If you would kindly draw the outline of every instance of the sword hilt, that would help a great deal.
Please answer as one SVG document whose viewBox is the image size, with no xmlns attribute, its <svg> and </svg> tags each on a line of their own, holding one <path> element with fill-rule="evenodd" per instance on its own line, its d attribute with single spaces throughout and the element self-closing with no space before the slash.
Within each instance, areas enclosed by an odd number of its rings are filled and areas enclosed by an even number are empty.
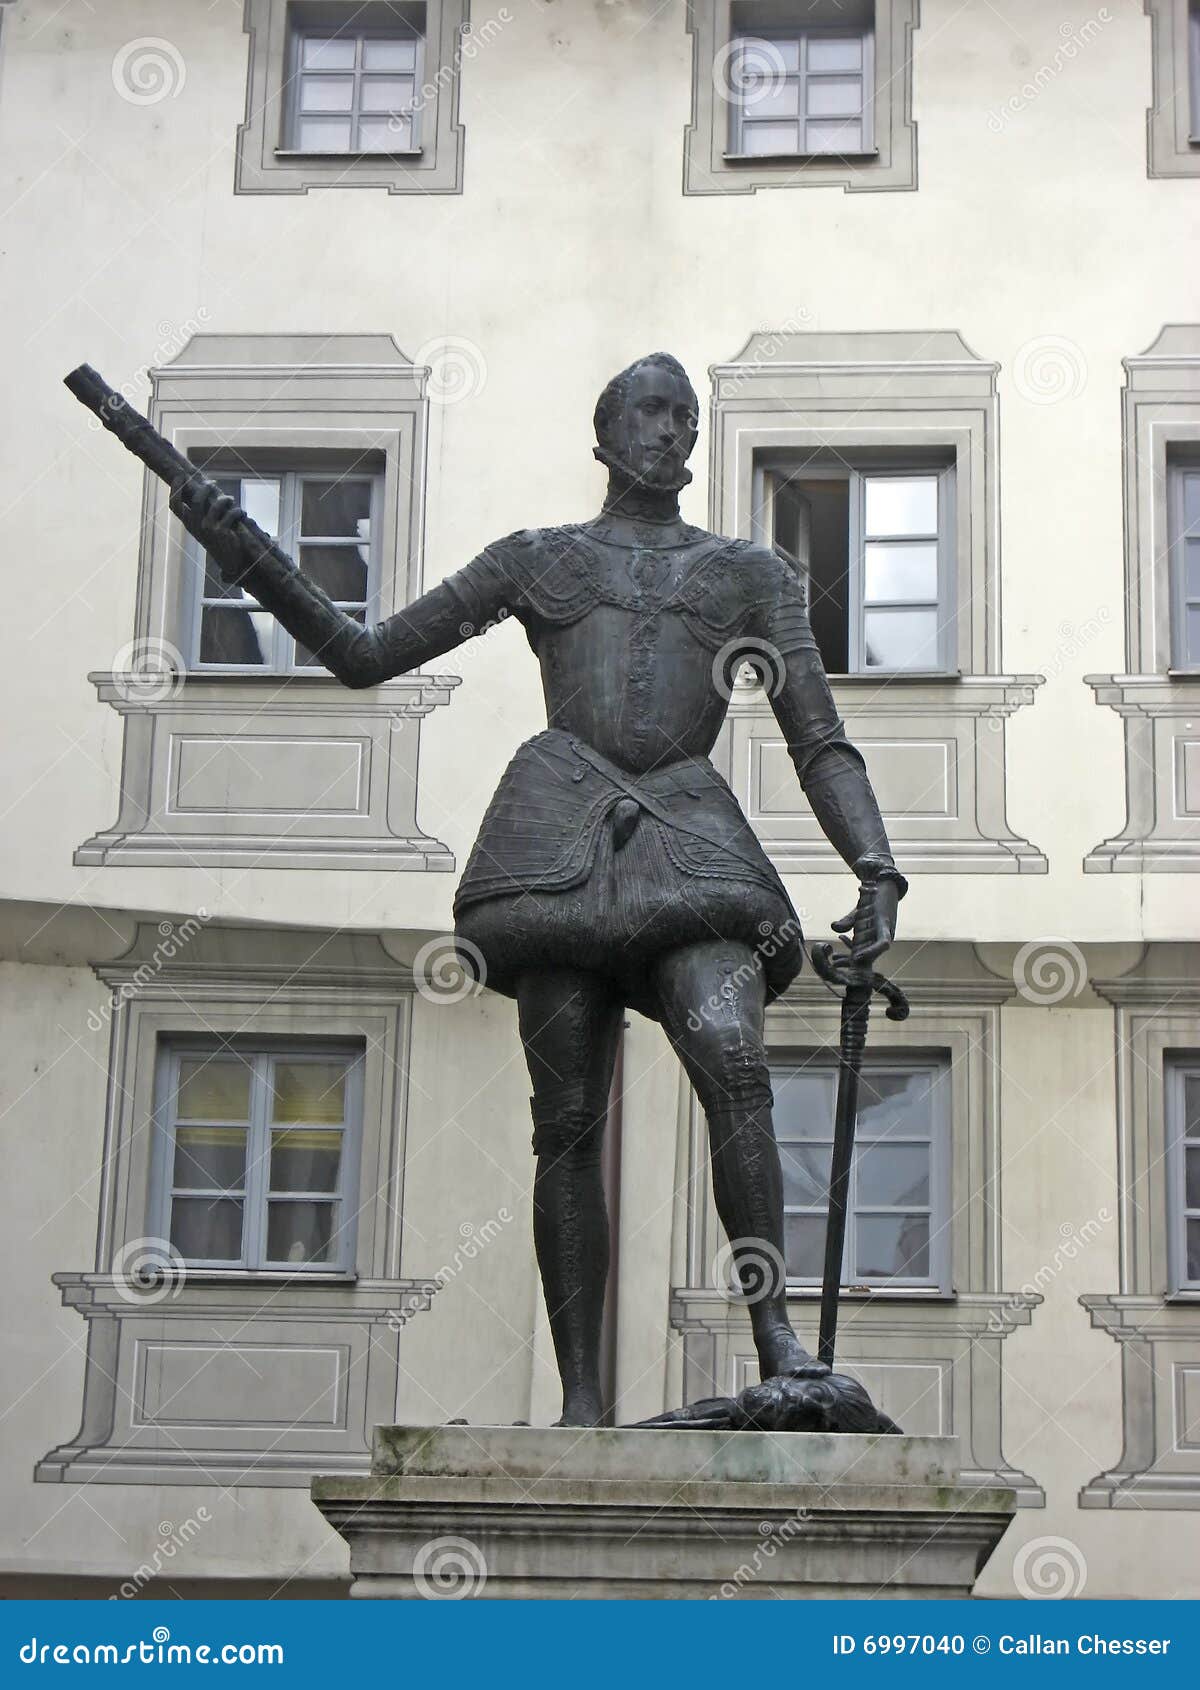
<svg viewBox="0 0 1200 1690">
<path fill-rule="evenodd" d="M 894 1021 L 902 1021 L 910 1015 L 910 1004 L 901 988 L 878 972 L 855 962 L 849 952 L 836 952 L 830 943 L 816 943 L 811 948 L 810 955 L 814 970 L 826 984 L 845 995 L 855 993 L 867 1001 L 877 993 L 886 1000 L 886 1016 Z"/>
</svg>

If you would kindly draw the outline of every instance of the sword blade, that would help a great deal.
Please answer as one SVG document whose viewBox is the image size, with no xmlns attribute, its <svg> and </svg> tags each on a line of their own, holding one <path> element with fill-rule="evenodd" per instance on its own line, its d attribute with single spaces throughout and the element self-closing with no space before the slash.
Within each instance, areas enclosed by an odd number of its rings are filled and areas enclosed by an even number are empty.
<svg viewBox="0 0 1200 1690">
<path fill-rule="evenodd" d="M 833 1367 L 848 1208 L 849 1186 L 857 1119 L 859 1082 L 870 1012 L 872 989 L 869 973 L 865 982 L 848 984 L 842 1003 L 838 1085 L 830 1178 L 817 1359 Z"/>
</svg>

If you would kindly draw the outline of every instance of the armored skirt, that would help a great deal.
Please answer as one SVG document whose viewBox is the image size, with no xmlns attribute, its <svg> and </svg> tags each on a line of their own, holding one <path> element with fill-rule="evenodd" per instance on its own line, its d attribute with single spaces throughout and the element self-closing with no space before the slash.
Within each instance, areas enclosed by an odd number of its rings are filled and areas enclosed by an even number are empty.
<svg viewBox="0 0 1200 1690">
<path fill-rule="evenodd" d="M 691 758 L 633 777 L 576 737 L 549 729 L 522 745 L 509 765 L 484 818 L 455 899 L 456 934 L 463 961 L 497 991 L 514 997 L 521 974 L 542 968 L 573 968 L 604 975 L 628 1006 L 657 1019 L 652 969 L 667 952 L 687 945 L 718 940 L 742 942 L 757 954 L 764 969 L 768 999 L 779 995 L 799 971 L 803 955 L 801 925 L 784 888 L 727 784 L 706 758 Z"/>
</svg>

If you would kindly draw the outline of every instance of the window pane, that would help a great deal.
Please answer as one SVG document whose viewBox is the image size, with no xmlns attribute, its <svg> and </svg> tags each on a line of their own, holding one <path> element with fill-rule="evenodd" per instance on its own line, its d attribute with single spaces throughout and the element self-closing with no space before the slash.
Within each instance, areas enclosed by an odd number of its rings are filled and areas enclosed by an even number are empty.
<svg viewBox="0 0 1200 1690">
<path fill-rule="evenodd" d="M 782 1140 L 828 1139 L 831 1134 L 834 1111 L 834 1074 L 829 1070 L 812 1070 L 799 1072 L 777 1071 L 772 1076 L 774 1095 L 774 1120 L 778 1137 Z"/>
<path fill-rule="evenodd" d="M 227 601 L 235 605 L 256 609 L 260 608 L 259 603 L 247 589 L 241 585 L 225 581 L 221 575 L 219 566 L 210 554 L 205 553 L 204 598 Z"/>
<path fill-rule="evenodd" d="M 175 1198 L 172 1203 L 171 1242 L 186 1260 L 239 1261 L 242 1256 L 242 1227 L 243 1205 L 241 1199 Z"/>
<path fill-rule="evenodd" d="M 274 633 L 274 619 L 267 613 L 220 607 L 205 607 L 202 612 L 200 648 L 201 663 L 255 665 L 267 664 L 272 661 Z"/>
<path fill-rule="evenodd" d="M 856 1203 L 865 1206 L 884 1206 L 927 1205 L 930 1201 L 930 1147 L 924 1145 L 859 1145 L 856 1160 Z"/>
<path fill-rule="evenodd" d="M 1192 1146 L 1185 1149 L 1185 1208 L 1200 1211 L 1200 1146 Z"/>
<path fill-rule="evenodd" d="M 1189 1281 L 1200 1281 L 1200 1220 L 1192 1219 L 1187 1222 L 1186 1253 L 1186 1276 Z"/>
<path fill-rule="evenodd" d="M 244 478 L 240 484 L 239 501 L 246 514 L 270 535 L 277 538 L 279 531 L 280 499 L 281 482 L 277 479 Z"/>
<path fill-rule="evenodd" d="M 349 119 L 301 116 L 297 120 L 296 146 L 300 151 L 319 152 L 345 152 L 351 149 L 351 125 Z"/>
<path fill-rule="evenodd" d="M 404 111 L 411 108 L 414 95 L 414 83 L 412 77 L 373 77 L 364 79 L 361 86 L 360 109 L 364 112 L 383 112 Z"/>
<path fill-rule="evenodd" d="M 861 79 L 850 77 L 810 80 L 806 89 L 807 117 L 851 117 L 856 119 L 861 115 Z"/>
<path fill-rule="evenodd" d="M 862 38 L 831 38 L 815 36 L 809 39 L 807 67 L 811 73 L 821 73 L 860 70 L 862 63 Z"/>
<path fill-rule="evenodd" d="M 395 117 L 370 117 L 361 119 L 359 127 L 358 148 L 364 152 L 390 152 L 407 150 L 413 146 L 411 124 L 407 118 Z"/>
<path fill-rule="evenodd" d="M 323 70 L 336 70 L 353 69 L 355 64 L 356 42 L 353 38 L 306 38 L 302 45 L 302 65 L 304 69 Z"/>
<path fill-rule="evenodd" d="M 274 1191 L 304 1191 L 333 1193 L 337 1191 L 342 1139 L 342 1132 L 307 1128 L 290 1128 L 272 1133 L 270 1176 L 270 1189 Z"/>
<path fill-rule="evenodd" d="M 1184 1135 L 1190 1137 L 1200 1137 L 1200 1076 L 1186 1075 L 1184 1079 Z"/>
<path fill-rule="evenodd" d="M 803 1145 L 785 1142 L 780 1146 L 785 1206 L 820 1207 L 827 1202 L 832 1145 Z"/>
<path fill-rule="evenodd" d="M 268 1208 L 267 1259 L 274 1263 L 298 1264 L 329 1262 L 333 1253 L 334 1203 L 328 1202 L 284 1201 L 270 1201 Z"/>
<path fill-rule="evenodd" d="M 1187 611 L 1185 627 L 1185 660 L 1189 665 L 1200 664 L 1200 607 L 1190 606 Z"/>
<path fill-rule="evenodd" d="M 1184 531 L 1190 533 L 1200 532 L 1200 473 L 1188 473 L 1183 476 Z"/>
<path fill-rule="evenodd" d="M 332 537 L 368 537 L 372 484 L 361 479 L 323 480 L 305 478 L 302 487 L 301 533 L 305 538 Z"/>
<path fill-rule="evenodd" d="M 806 124 L 805 149 L 812 154 L 832 153 L 842 155 L 861 152 L 863 144 L 861 124 L 856 122 L 829 121 L 811 121 Z"/>
<path fill-rule="evenodd" d="M 826 1224 L 824 1215 L 784 1215 L 786 1272 L 790 1278 L 820 1280 L 822 1276 Z"/>
<path fill-rule="evenodd" d="M 919 600 L 936 601 L 938 594 L 938 556 L 936 544 L 926 543 L 895 544 L 874 542 L 865 545 L 865 599 L 870 603 Z"/>
<path fill-rule="evenodd" d="M 1200 600 L 1200 538 L 1191 538 L 1184 541 L 1185 553 L 1185 597 L 1190 600 Z"/>
<path fill-rule="evenodd" d="M 363 43 L 363 67 L 368 70 L 399 70 L 416 68 L 416 39 L 368 39 Z"/>
<path fill-rule="evenodd" d="M 797 118 L 799 114 L 799 81 L 778 84 L 766 83 L 743 96 L 742 104 L 747 116 L 756 121 L 771 118 Z"/>
<path fill-rule="evenodd" d="M 782 74 L 799 71 L 800 39 L 769 39 L 753 36 L 738 37 L 739 51 L 735 57 L 733 86 L 740 87 L 748 83 L 777 80 Z"/>
<path fill-rule="evenodd" d="M 929 1278 L 929 1218 L 923 1215 L 858 1216 L 856 1220 L 857 1260 L 854 1278 L 886 1279 L 895 1276 L 907 1278 Z"/>
<path fill-rule="evenodd" d="M 942 1082 L 943 1070 L 922 1070 L 907 1073 L 887 1072 L 869 1068 L 862 1075 L 860 1082 L 858 1130 L 862 1138 L 893 1137 L 929 1137 L 933 1128 L 934 1086 Z"/>
<path fill-rule="evenodd" d="M 888 669 L 934 669 L 938 667 L 938 615 L 934 610 L 891 611 L 869 610 L 864 617 L 865 662 L 867 666 Z"/>
<path fill-rule="evenodd" d="M 743 145 L 745 153 L 757 156 L 776 154 L 796 154 L 799 150 L 799 135 L 798 124 L 771 122 L 760 124 L 746 121 L 743 128 Z"/>
<path fill-rule="evenodd" d="M 185 1057 L 180 1063 L 176 1113 L 179 1118 L 206 1121 L 249 1122 L 251 1070 L 247 1064 L 235 1058 L 218 1058 L 211 1056 Z"/>
<path fill-rule="evenodd" d="M 301 547 L 300 562 L 303 571 L 335 601 L 364 602 L 367 594 L 367 566 L 360 556 L 360 549 L 352 546 L 306 545 Z"/>
<path fill-rule="evenodd" d="M 178 1127 L 176 1134 L 172 1184 L 176 1187 L 234 1190 L 244 1187 L 246 1134 L 245 1129 L 204 1127 Z"/>
<path fill-rule="evenodd" d="M 868 537 L 930 536 L 938 533 L 938 482 L 936 477 L 887 477 L 867 476 L 865 480 L 865 528 Z"/>
<path fill-rule="evenodd" d="M 343 1059 L 324 1061 L 294 1061 L 278 1059 L 274 1062 L 272 1120 L 276 1122 L 326 1123 L 343 1121 L 347 1062 Z"/>
<path fill-rule="evenodd" d="M 353 104 L 354 77 L 307 76 L 301 79 L 300 110 L 305 113 L 349 113 Z"/>
</svg>

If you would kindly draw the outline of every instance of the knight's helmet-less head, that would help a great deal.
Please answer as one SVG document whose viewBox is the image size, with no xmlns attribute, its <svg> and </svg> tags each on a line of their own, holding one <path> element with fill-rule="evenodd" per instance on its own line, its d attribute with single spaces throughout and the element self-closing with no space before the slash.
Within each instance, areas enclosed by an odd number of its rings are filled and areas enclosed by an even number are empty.
<svg viewBox="0 0 1200 1690">
<path fill-rule="evenodd" d="M 685 463 L 696 443 L 698 400 L 686 372 L 678 360 L 666 352 L 655 352 L 635 361 L 612 378 L 601 393 L 594 412 L 597 459 L 620 476 L 651 489 L 677 492 L 692 479 Z"/>
</svg>

